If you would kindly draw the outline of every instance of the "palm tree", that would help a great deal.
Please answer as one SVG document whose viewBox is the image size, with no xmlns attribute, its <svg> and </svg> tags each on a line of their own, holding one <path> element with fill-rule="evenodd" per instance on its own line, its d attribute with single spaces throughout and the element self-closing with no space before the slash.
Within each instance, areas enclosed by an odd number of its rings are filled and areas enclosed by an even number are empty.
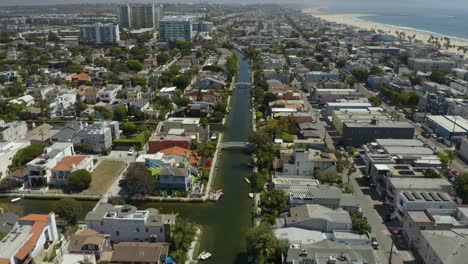
<svg viewBox="0 0 468 264">
<path fill-rule="evenodd" d="M 457 155 L 457 151 L 453 149 L 454 150 L 447 150 L 447 156 L 449 160 L 449 168 L 451 168 L 452 163 L 454 159 L 455 159 Z"/>
</svg>

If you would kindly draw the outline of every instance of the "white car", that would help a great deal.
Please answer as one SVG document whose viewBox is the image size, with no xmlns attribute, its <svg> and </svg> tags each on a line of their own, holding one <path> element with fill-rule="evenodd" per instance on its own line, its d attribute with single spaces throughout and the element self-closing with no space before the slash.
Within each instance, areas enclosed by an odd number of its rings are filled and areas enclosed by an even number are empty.
<svg viewBox="0 0 468 264">
<path fill-rule="evenodd" d="M 128 155 L 129 156 L 133 156 L 135 153 L 135 149 L 131 148 L 128 150 L 127 156 Z"/>
</svg>

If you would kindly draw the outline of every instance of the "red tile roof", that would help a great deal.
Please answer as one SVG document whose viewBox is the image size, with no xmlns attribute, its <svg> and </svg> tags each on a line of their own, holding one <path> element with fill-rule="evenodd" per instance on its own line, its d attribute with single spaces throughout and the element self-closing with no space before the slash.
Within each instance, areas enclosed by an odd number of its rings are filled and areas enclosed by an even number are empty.
<svg viewBox="0 0 468 264">
<path fill-rule="evenodd" d="M 22 221 L 29 222 L 33 221 L 31 232 L 30 230 L 31 236 L 15 255 L 18 260 L 24 260 L 31 252 L 34 248 L 42 232 L 47 224 L 49 220 L 49 216 L 40 214 L 30 214 L 18 219 L 18 221 L 21 224 Z"/>
<path fill-rule="evenodd" d="M 51 169 L 53 171 L 72 171 L 73 167 L 73 165 L 77 165 L 87 158 L 87 156 L 79 155 L 75 156 L 67 156 L 63 158 L 60 162 L 58 162 L 56 166 Z"/>
<path fill-rule="evenodd" d="M 199 159 L 199 157 L 192 151 L 188 149 L 177 146 L 176 146 L 168 148 L 158 151 L 166 155 L 176 155 L 182 157 L 184 157 L 185 154 L 188 159 L 189 159 L 189 163 L 193 165 L 198 165 Z"/>
</svg>

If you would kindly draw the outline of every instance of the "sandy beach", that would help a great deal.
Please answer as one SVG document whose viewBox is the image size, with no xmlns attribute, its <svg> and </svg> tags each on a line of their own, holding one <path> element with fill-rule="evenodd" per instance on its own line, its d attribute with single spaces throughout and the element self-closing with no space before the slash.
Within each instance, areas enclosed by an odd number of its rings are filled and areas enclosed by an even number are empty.
<svg viewBox="0 0 468 264">
<path fill-rule="evenodd" d="M 459 51 L 456 47 L 468 47 L 468 39 L 456 38 L 435 33 L 417 30 L 410 29 L 394 26 L 387 25 L 374 22 L 366 21 L 359 18 L 367 15 L 365 14 L 330 14 L 315 12 L 313 12 L 317 10 L 309 10 L 304 11 L 312 16 L 340 24 L 345 24 L 369 30 L 381 30 L 390 35 L 396 36 L 395 31 L 405 32 L 406 36 L 413 36 L 414 34 L 416 40 L 422 41 L 423 43 L 427 43 L 431 36 L 442 38 L 449 37 L 451 45 L 457 46 L 454 48 L 449 48 L 448 51 L 464 55 L 466 59 L 468 57 L 468 53 L 464 54 L 463 51 Z M 443 46 L 440 50 L 446 50 Z"/>
</svg>

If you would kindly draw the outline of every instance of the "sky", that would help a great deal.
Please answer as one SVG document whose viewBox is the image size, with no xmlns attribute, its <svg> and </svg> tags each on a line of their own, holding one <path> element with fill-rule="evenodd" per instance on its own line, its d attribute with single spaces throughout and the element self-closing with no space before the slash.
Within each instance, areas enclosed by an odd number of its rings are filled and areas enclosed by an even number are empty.
<svg viewBox="0 0 468 264">
<path fill-rule="evenodd" d="M 242 3 L 246 4 L 263 3 L 279 3 L 284 4 L 285 2 L 299 4 L 307 6 L 316 6 L 318 5 L 332 8 L 339 11 L 345 11 L 352 10 L 353 12 L 364 11 L 371 10 L 375 12 L 379 10 L 385 11 L 392 10 L 398 11 L 399 10 L 422 8 L 427 9 L 459 9 L 468 10 L 468 0 L 382 0 L 289 0 L 287 1 L 281 0 L 204 0 L 163 0 L 154 2 L 168 2 L 172 3 L 176 2 L 187 3 L 198 3 L 202 2 L 223 3 Z M 113 3 L 136 2 L 153 2 L 150 0 L 0 0 L 0 5 L 28 5 L 51 4 L 90 3 Z"/>
</svg>

